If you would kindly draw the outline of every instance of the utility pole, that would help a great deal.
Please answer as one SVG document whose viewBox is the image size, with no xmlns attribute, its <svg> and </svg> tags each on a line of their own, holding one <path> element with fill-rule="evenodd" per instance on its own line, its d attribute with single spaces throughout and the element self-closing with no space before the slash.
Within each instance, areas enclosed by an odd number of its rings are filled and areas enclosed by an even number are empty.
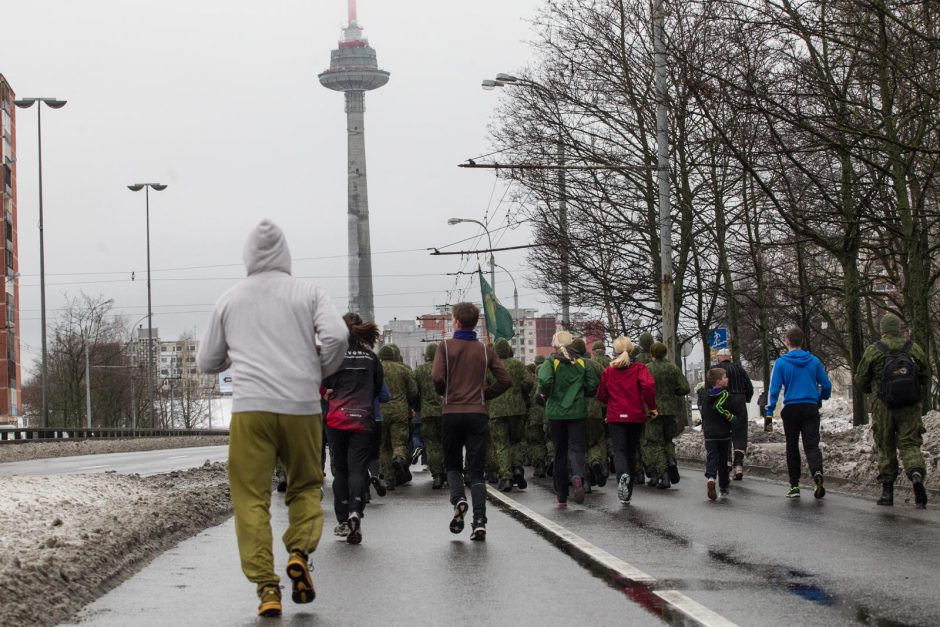
<svg viewBox="0 0 940 627">
<path fill-rule="evenodd" d="M 91 406 L 91 386 L 90 382 L 91 374 L 89 352 L 89 348 L 87 340 L 83 338 L 85 357 L 85 365 L 86 369 L 85 373 L 86 385 L 86 424 L 88 429 L 91 429 L 92 425 Z"/>
<path fill-rule="evenodd" d="M 664 37 L 664 0 L 655 0 L 653 6 L 653 27 L 655 78 L 655 88 L 657 104 L 656 118 L 657 132 L 657 169 L 658 177 L 661 267 L 662 340 L 667 347 L 669 358 L 674 361 L 676 357 L 674 282 L 672 263 L 672 248 L 671 237 L 672 225 L 670 200 L 667 98 L 666 52 Z"/>
</svg>

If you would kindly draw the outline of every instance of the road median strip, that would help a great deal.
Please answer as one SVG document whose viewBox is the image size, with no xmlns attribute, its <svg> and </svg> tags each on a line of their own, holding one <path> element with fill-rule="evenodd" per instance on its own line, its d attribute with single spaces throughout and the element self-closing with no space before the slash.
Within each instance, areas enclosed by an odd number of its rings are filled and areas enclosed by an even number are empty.
<svg viewBox="0 0 940 627">
<path fill-rule="evenodd" d="M 491 486 L 486 486 L 489 498 L 529 526 L 533 527 L 555 544 L 563 548 L 591 570 L 622 586 L 643 588 L 651 592 L 663 606 L 664 614 L 667 610 L 681 617 L 684 624 L 693 624 L 705 627 L 731 627 L 736 625 L 677 590 L 652 590 L 657 579 L 591 543 L 576 534 L 516 501 Z M 635 599 L 640 595 L 630 595 Z"/>
</svg>

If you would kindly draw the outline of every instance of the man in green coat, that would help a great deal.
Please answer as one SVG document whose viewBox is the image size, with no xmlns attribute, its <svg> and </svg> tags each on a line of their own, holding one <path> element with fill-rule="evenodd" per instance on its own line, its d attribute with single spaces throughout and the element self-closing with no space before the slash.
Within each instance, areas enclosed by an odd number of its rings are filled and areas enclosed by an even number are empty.
<svg viewBox="0 0 940 627">
<path fill-rule="evenodd" d="M 608 475 L 606 430 L 604 406 L 594 396 L 587 397 L 587 413 L 585 425 L 587 450 L 585 460 L 589 479 L 585 487 L 589 493 L 591 484 L 603 487 L 606 483 Z M 585 362 L 594 370 L 598 381 L 607 365 L 603 342 L 594 343 L 594 356 Z M 579 353 L 586 354 L 586 346 L 584 340 L 576 337 L 572 345 Z"/>
<path fill-rule="evenodd" d="M 546 444 L 547 437 L 545 429 L 544 406 L 544 400 L 539 393 L 537 385 L 533 385 L 530 397 L 528 419 L 526 431 L 526 460 L 533 468 L 534 477 L 545 478 L 545 466 L 547 457 Z M 527 364 L 526 368 L 535 381 L 538 367 L 544 361 L 544 357 L 538 356 L 535 363 Z"/>
<path fill-rule="evenodd" d="M 493 347 L 512 380 L 512 386 L 501 395 L 490 400 L 488 406 L 494 457 L 496 463 L 499 483 L 498 489 L 505 492 L 511 491 L 514 484 L 521 490 L 527 487 L 523 467 L 523 448 L 525 439 L 529 400 L 534 386 L 534 378 L 520 361 L 513 358 L 513 351 L 507 339 L 498 339 Z"/>
<path fill-rule="evenodd" d="M 441 419 L 442 411 L 440 398 L 435 389 L 431 375 L 432 367 L 438 344 L 429 343 L 425 351 L 425 362 L 417 367 L 415 371 L 415 377 L 420 398 L 421 414 L 421 434 L 427 454 L 429 469 L 432 475 L 432 489 L 442 489 L 445 479 L 445 473 L 443 459 L 443 451 L 441 441 Z"/>
<path fill-rule="evenodd" d="M 654 337 L 648 332 L 644 332 L 639 337 L 639 351 L 633 361 L 640 363 L 648 364 L 652 361 L 651 348 L 654 342 Z"/>
<path fill-rule="evenodd" d="M 642 444 L 642 456 L 648 474 L 657 479 L 656 488 L 667 489 L 679 481 L 678 467 L 676 463 L 673 439 L 681 431 L 678 424 L 685 398 L 691 391 L 687 379 L 676 365 L 667 358 L 667 348 L 663 343 L 655 342 L 651 348 L 652 361 L 647 365 L 655 381 L 657 414 L 646 423 Z"/>
<path fill-rule="evenodd" d="M 856 374 L 856 382 L 860 389 L 869 396 L 872 409 L 872 431 L 878 454 L 879 480 L 884 488 L 877 505 L 893 506 L 894 484 L 899 473 L 898 453 L 908 478 L 912 481 L 916 507 L 925 509 L 928 496 L 923 483 L 926 476 L 926 466 L 921 450 L 925 429 L 923 425 L 921 399 L 930 379 L 930 369 L 923 349 L 917 344 L 901 336 L 901 320 L 894 314 L 886 313 L 880 322 L 881 340 L 868 347 L 863 355 Z M 907 376 L 903 367 L 912 363 L 915 371 Z M 886 361 L 894 366 L 893 371 L 886 372 Z"/>
<path fill-rule="evenodd" d="M 419 407 L 420 398 L 415 380 L 410 369 L 396 359 L 396 354 L 400 355 L 396 346 L 390 344 L 382 347 L 377 356 L 381 359 L 386 381 L 392 399 L 382 405 L 383 416 L 381 452 L 383 474 L 388 482 L 388 489 L 394 489 L 394 485 L 403 485 L 412 479 L 409 467 L 409 448 L 410 440 L 409 423 L 413 410 Z M 394 477 L 394 482 L 388 480 Z"/>
</svg>

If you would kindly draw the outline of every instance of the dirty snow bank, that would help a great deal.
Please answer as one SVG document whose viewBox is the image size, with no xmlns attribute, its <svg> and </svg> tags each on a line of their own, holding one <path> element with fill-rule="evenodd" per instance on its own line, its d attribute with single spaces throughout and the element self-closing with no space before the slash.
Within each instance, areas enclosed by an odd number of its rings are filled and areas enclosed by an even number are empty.
<svg viewBox="0 0 940 627">
<path fill-rule="evenodd" d="M 821 412 L 821 447 L 823 452 L 825 472 L 827 476 L 837 477 L 867 487 L 881 489 L 877 482 L 877 454 L 875 450 L 870 425 L 852 427 L 851 407 L 830 403 Z M 767 468 L 782 478 L 786 478 L 785 440 L 781 424 L 775 419 L 773 432 L 767 434 L 758 423 L 750 423 L 748 456 L 745 463 Z M 927 468 L 927 488 L 940 489 L 940 412 L 932 411 L 924 416 L 924 426 L 926 430 L 922 450 Z M 675 439 L 677 454 L 680 458 L 704 461 L 704 446 L 700 426 L 692 430 L 687 430 Z M 909 487 L 909 482 L 904 478 L 899 478 L 898 485 L 901 489 Z M 804 455 L 804 477 L 807 472 Z"/>
<path fill-rule="evenodd" d="M 179 437 L 121 439 L 115 440 L 59 440 L 44 442 L 0 443 L 0 463 L 59 457 L 112 453 L 117 453 L 221 445 L 228 445 L 228 436 L 183 436 Z"/>
<path fill-rule="evenodd" d="M 160 552 L 231 515 L 231 507 L 225 465 L 207 463 L 203 467 L 147 477 L 111 474 L 67 476 L 0 476 L 0 608 L 0 625 L 56 625 L 120 582 Z"/>
</svg>

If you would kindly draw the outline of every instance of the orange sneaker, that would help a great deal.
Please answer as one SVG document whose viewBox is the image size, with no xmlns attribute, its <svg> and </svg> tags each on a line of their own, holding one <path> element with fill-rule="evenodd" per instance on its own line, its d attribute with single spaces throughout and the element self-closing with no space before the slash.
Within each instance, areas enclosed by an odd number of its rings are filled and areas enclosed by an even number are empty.
<svg viewBox="0 0 940 627">
<path fill-rule="evenodd" d="M 291 552 L 287 565 L 287 576 L 292 580 L 292 599 L 294 603 L 303 604 L 312 602 L 315 598 L 316 594 L 310 573 L 307 557 L 297 549 Z"/>
<path fill-rule="evenodd" d="M 282 611 L 281 598 L 279 587 L 270 586 L 263 589 L 259 596 L 261 601 L 258 611 L 258 616 L 271 617 L 277 617 L 281 615 Z"/>
</svg>

